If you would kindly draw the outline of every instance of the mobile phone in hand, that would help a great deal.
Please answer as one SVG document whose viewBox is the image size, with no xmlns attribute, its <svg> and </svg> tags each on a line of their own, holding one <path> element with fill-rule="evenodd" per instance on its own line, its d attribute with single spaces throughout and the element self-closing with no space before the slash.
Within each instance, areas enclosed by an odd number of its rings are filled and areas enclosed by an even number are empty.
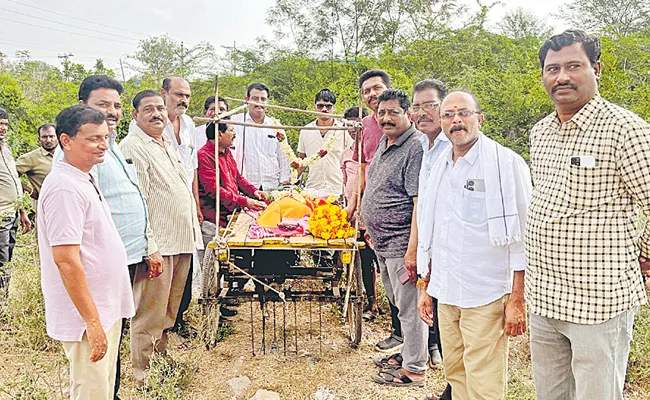
<svg viewBox="0 0 650 400">
<path fill-rule="evenodd" d="M 401 266 L 397 271 L 396 273 L 401 284 L 404 285 L 410 280 L 408 271 L 407 270 L 405 266 Z"/>
</svg>

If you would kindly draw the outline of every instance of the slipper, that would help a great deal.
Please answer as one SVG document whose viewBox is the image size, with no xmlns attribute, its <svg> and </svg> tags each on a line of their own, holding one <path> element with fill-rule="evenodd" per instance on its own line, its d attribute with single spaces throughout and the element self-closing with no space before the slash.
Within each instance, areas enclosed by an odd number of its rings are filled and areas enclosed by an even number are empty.
<svg viewBox="0 0 650 400">
<path fill-rule="evenodd" d="M 363 320 L 369 322 L 374 321 L 377 317 L 378 316 L 376 311 L 372 312 L 374 311 L 367 310 L 369 311 L 365 311 L 362 315 Z"/>
<path fill-rule="evenodd" d="M 177 346 L 177 349 L 180 350 L 190 350 L 192 347 L 192 345 L 190 341 L 185 341 L 183 342 Z"/>
<path fill-rule="evenodd" d="M 404 374 L 400 369 L 395 369 L 391 368 L 382 370 L 377 374 L 373 375 L 372 376 L 373 381 L 379 384 L 396 387 L 424 387 L 424 379 L 418 380 L 413 380 Z M 395 383 L 394 379 L 398 379 L 400 381 Z"/>
<path fill-rule="evenodd" d="M 389 356 L 384 357 L 379 359 L 375 359 L 374 362 L 376 366 L 382 369 L 391 368 L 398 368 L 402 366 L 403 359 L 400 353 L 396 353 Z M 398 363 L 390 363 L 391 358 Z"/>
</svg>

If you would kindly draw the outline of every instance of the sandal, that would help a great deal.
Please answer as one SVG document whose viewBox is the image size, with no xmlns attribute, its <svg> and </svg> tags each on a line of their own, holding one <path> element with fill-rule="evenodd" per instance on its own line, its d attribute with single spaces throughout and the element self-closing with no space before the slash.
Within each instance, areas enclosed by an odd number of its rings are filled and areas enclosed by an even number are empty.
<svg viewBox="0 0 650 400">
<path fill-rule="evenodd" d="M 372 311 L 368 310 L 369 311 L 365 311 L 362 315 L 363 320 L 369 322 L 374 321 L 377 317 L 378 316 L 376 311 Z"/>
<path fill-rule="evenodd" d="M 372 376 L 373 381 L 379 384 L 391 386 L 396 387 L 424 387 L 424 379 L 418 380 L 413 380 L 404 374 L 400 369 L 396 369 L 390 368 L 382 370 L 377 374 L 373 375 Z M 395 378 L 399 380 L 399 382 L 395 382 Z"/>
<path fill-rule="evenodd" d="M 374 360 L 376 366 L 382 369 L 393 368 L 398 368 L 402 366 L 403 359 L 400 353 L 396 353 L 389 356 Z M 390 360 L 394 360 L 396 362 L 391 364 Z"/>
</svg>

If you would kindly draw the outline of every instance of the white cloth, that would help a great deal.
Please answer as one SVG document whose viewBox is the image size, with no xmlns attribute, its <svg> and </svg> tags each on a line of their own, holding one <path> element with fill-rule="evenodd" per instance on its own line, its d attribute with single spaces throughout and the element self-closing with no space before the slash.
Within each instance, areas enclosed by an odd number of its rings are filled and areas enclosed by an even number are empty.
<svg viewBox="0 0 650 400">
<path fill-rule="evenodd" d="M 307 181 L 305 185 L 305 190 L 310 193 L 319 196 L 326 196 L 331 195 L 340 196 L 343 192 L 343 176 L 340 166 L 343 153 L 346 148 L 349 148 L 353 141 L 348 131 L 338 130 L 329 130 L 323 137 L 315 120 L 305 126 L 312 129 L 304 129 L 300 131 L 298 150 L 299 153 L 304 153 L 309 157 L 319 152 L 334 135 L 335 138 L 331 150 L 323 157 L 310 167 Z M 340 121 L 334 120 L 333 126 L 341 126 Z"/>
<path fill-rule="evenodd" d="M 290 181 L 290 172 L 288 159 L 281 149 L 274 129 L 264 128 L 234 126 L 236 137 L 233 143 L 235 150 L 235 157 L 238 169 L 247 180 L 256 187 L 261 187 L 265 190 L 277 187 L 281 182 Z M 232 115 L 231 120 L 241 122 L 255 123 L 248 113 Z M 263 124 L 268 126 L 277 123 L 266 115 Z"/>
<path fill-rule="evenodd" d="M 440 304 L 447 304 L 465 308 L 477 307 L 491 303 L 511 291 L 513 272 L 525 270 L 525 257 L 523 232 L 510 244 L 495 245 L 489 223 L 489 208 L 487 199 L 496 181 L 498 190 L 498 172 L 491 157 L 485 155 L 485 144 L 492 146 L 495 142 L 482 135 L 479 140 L 466 155 L 453 162 L 451 147 L 436 163 L 425 198 L 426 204 L 423 208 L 423 219 L 419 222 L 422 229 L 418 252 L 420 257 L 421 243 L 431 238 L 429 251 L 431 263 L 431 277 L 427 293 L 438 300 Z M 514 186 L 503 190 L 504 197 L 512 197 L 512 202 L 517 204 L 516 215 L 525 219 L 526 211 L 532 188 L 528 168 L 522 158 L 499 145 L 500 162 L 505 158 L 511 160 L 507 165 Z M 475 183 L 474 190 L 468 190 L 470 180 Z M 477 183 L 482 180 L 486 183 L 484 189 Z M 488 179 L 488 175 L 496 175 L 496 179 Z M 504 163 L 501 174 L 506 175 Z"/>
<path fill-rule="evenodd" d="M 207 142 L 206 131 L 207 124 L 203 124 L 203 125 L 198 126 L 194 129 L 194 133 L 195 143 L 197 151 L 203 147 Z"/>
<path fill-rule="evenodd" d="M 420 140 L 423 148 L 423 157 L 419 177 L 419 182 L 418 193 L 423 194 L 426 192 L 428 179 L 432 168 L 442 154 L 444 154 L 446 149 L 450 147 L 451 143 L 444 133 L 440 132 L 434 141 L 434 145 L 430 148 L 429 143 L 429 138 L 425 135 L 420 136 Z M 420 219 L 421 208 L 423 203 L 422 203 L 421 198 L 418 202 L 417 218 Z"/>
<path fill-rule="evenodd" d="M 198 159 L 197 155 L 199 147 L 197 147 L 194 133 L 195 127 L 193 120 L 186 114 L 179 115 L 180 121 L 180 127 L 179 131 L 180 143 L 177 140 L 171 120 L 168 120 L 167 124 L 163 133 L 169 139 L 172 146 L 178 155 L 180 160 L 186 168 L 188 176 L 188 189 L 192 192 L 192 185 L 195 171 L 198 167 Z"/>
</svg>

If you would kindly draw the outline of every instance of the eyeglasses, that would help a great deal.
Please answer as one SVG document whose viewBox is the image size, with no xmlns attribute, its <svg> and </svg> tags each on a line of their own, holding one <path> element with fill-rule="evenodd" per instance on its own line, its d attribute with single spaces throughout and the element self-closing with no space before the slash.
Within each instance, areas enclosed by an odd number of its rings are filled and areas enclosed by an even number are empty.
<svg viewBox="0 0 650 400">
<path fill-rule="evenodd" d="M 410 108 L 412 113 L 417 113 L 421 110 L 425 111 L 423 112 L 428 112 L 433 110 L 434 108 L 439 106 L 440 104 L 439 102 L 432 101 L 428 102 L 425 102 L 420 105 L 414 105 Z"/>
<path fill-rule="evenodd" d="M 332 110 L 334 106 L 333 104 L 327 104 L 317 103 L 316 106 L 316 108 L 320 110 L 324 109 L 328 110 Z"/>
<path fill-rule="evenodd" d="M 450 120 L 454 118 L 457 115 L 462 118 L 467 118 L 474 114 L 480 114 L 477 111 L 464 109 L 457 112 L 451 111 L 446 111 L 441 114 L 441 118 L 444 120 Z"/>
<path fill-rule="evenodd" d="M 401 110 L 391 109 L 386 109 L 388 110 L 383 109 L 379 111 L 378 112 L 377 114 L 379 118 L 386 116 L 387 113 L 390 117 L 398 117 L 404 114 L 403 113 Z"/>
</svg>

